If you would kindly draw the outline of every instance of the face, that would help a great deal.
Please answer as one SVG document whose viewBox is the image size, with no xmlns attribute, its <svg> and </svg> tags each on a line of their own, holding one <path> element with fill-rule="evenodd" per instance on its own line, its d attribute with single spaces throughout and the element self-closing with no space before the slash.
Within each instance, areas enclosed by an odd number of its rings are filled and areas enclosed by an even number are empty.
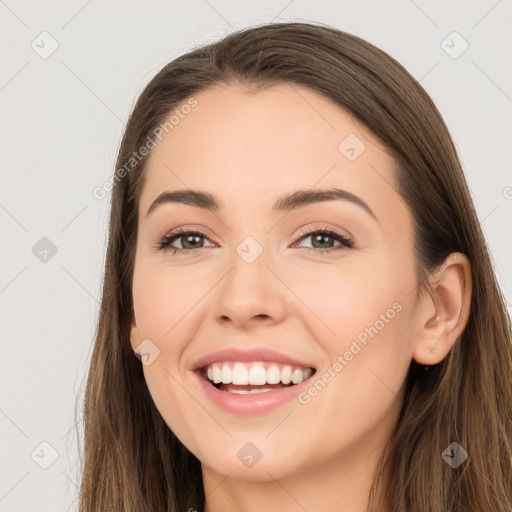
<svg viewBox="0 0 512 512">
<path fill-rule="evenodd" d="M 252 481 L 313 474 L 343 466 L 353 469 L 382 449 L 399 413 L 405 377 L 413 354 L 416 285 L 410 213 L 395 190 L 393 162 L 375 138 L 337 105 L 308 88 L 281 84 L 254 93 L 235 85 L 217 86 L 194 96 L 198 104 L 169 131 L 150 153 L 139 203 L 139 223 L 133 286 L 134 313 L 131 334 L 132 349 L 143 353 L 143 370 L 150 393 L 164 420 L 187 448 L 199 458 L 205 471 Z M 320 195 L 320 191 L 337 189 L 345 192 Z M 161 194 L 178 191 L 188 192 L 179 196 Z"/>
</svg>

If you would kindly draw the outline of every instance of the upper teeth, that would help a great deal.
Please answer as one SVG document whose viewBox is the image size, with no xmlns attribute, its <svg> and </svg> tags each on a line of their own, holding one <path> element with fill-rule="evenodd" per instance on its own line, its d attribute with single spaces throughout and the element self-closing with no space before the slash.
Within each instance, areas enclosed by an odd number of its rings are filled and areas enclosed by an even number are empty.
<svg viewBox="0 0 512 512">
<path fill-rule="evenodd" d="M 282 382 L 285 386 L 291 383 L 297 384 L 308 378 L 311 374 L 313 370 L 285 365 L 271 364 L 267 368 L 261 363 L 253 363 L 249 365 L 237 362 L 238 363 L 220 363 L 211 365 L 206 368 L 206 374 L 208 378 L 216 384 L 218 383 L 240 385 L 253 385 L 276 384 Z"/>
</svg>

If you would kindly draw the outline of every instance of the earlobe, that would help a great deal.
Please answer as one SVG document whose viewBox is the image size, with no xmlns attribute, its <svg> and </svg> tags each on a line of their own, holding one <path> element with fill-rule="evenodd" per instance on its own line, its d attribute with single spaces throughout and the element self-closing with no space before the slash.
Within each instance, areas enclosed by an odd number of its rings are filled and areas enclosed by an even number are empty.
<svg viewBox="0 0 512 512">
<path fill-rule="evenodd" d="M 421 307 L 426 311 L 423 315 L 419 314 L 419 322 L 413 354 L 413 358 L 418 364 L 429 365 L 437 364 L 445 358 L 454 345 L 466 326 L 469 317 L 472 287 L 471 266 L 467 257 L 460 253 L 452 253 L 447 257 L 439 270 L 432 275 L 431 282 L 431 293 L 422 299 Z"/>
</svg>

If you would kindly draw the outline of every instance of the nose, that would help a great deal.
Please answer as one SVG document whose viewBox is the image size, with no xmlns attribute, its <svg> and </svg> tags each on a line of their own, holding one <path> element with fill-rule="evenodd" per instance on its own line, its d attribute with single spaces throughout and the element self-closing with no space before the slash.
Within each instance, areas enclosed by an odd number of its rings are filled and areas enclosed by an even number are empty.
<svg viewBox="0 0 512 512">
<path fill-rule="evenodd" d="M 216 289 L 215 305 L 214 310 L 216 320 L 224 324 L 231 323 L 239 328 L 248 328 L 252 325 L 269 325 L 281 322 L 285 316 L 287 307 L 286 300 L 286 289 L 276 275 L 275 270 L 269 268 L 267 254 L 265 249 L 260 256 L 250 263 L 236 252 L 231 261 L 231 267 Z"/>
</svg>

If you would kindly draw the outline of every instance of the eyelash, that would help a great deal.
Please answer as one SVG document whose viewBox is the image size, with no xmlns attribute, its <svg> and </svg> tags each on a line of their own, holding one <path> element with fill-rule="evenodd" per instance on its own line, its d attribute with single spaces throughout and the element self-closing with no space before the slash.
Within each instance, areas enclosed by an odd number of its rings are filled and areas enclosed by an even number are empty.
<svg viewBox="0 0 512 512">
<path fill-rule="evenodd" d="M 313 247 L 307 247 L 304 249 L 308 249 L 308 254 L 312 250 L 317 253 L 326 254 L 333 251 L 351 249 L 354 245 L 353 239 L 336 231 L 335 229 L 325 228 L 318 229 L 302 232 L 296 243 L 302 239 L 309 236 L 319 234 L 328 235 L 341 243 L 341 246 L 324 249 L 317 249 Z M 170 244 L 175 240 L 185 236 L 196 235 L 201 237 L 208 238 L 206 234 L 199 229 L 189 230 L 180 228 L 166 235 L 156 244 L 155 249 L 159 251 L 169 251 L 174 248 L 173 256 L 177 252 L 184 254 L 191 252 L 197 251 L 198 249 L 185 249 L 170 247 Z M 205 247 L 200 247 L 200 249 Z"/>
</svg>

